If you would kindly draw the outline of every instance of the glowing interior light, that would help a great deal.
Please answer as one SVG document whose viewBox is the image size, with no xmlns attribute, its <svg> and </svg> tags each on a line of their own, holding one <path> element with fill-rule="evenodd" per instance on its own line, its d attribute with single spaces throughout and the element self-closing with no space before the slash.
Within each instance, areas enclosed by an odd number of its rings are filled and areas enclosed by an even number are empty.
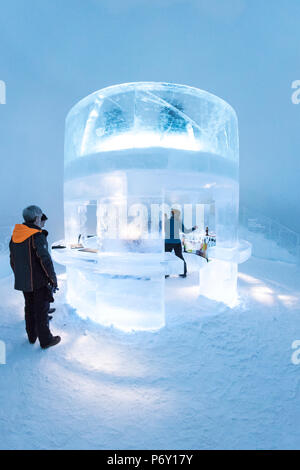
<svg viewBox="0 0 300 470">
<path fill-rule="evenodd" d="M 82 156 L 91 151 L 95 152 L 104 151 L 121 150 L 133 148 L 143 148 L 158 147 L 167 148 L 184 149 L 194 151 L 198 151 L 203 150 L 204 146 L 202 142 L 195 139 L 192 128 L 188 134 L 174 134 L 168 135 L 152 132 L 134 131 L 98 140 L 93 147 L 83 145 L 81 149 L 81 154 Z M 101 131 L 96 132 L 98 137 L 101 136 Z"/>
<path fill-rule="evenodd" d="M 294 308 L 300 301 L 300 297 L 295 296 L 291 295 L 278 295 L 278 298 L 282 304 L 286 307 L 290 308 Z"/>
</svg>

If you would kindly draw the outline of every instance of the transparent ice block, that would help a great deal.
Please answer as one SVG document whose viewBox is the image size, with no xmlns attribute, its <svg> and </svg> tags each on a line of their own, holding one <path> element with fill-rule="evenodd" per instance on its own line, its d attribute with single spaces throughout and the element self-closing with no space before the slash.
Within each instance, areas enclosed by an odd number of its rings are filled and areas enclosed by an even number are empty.
<svg viewBox="0 0 300 470">
<path fill-rule="evenodd" d="M 216 237 L 216 245 L 211 252 L 211 264 L 199 262 L 201 294 L 220 301 L 233 302 L 236 297 L 237 264 L 239 260 L 238 221 L 239 188 L 238 177 L 238 128 L 236 113 L 225 101 L 207 92 L 188 86 L 164 83 L 140 82 L 113 86 L 96 92 L 83 99 L 71 109 L 66 119 L 64 196 L 65 202 L 65 249 L 53 250 L 53 255 L 57 261 L 67 265 L 68 301 L 84 317 L 88 317 L 105 325 L 113 325 L 126 331 L 134 329 L 156 329 L 165 325 L 164 292 L 165 274 L 173 272 L 168 263 L 171 258 L 164 251 L 164 221 L 174 206 L 179 207 L 181 220 L 190 228 L 196 224 L 199 236 L 205 232 L 208 222 Z M 189 268 L 194 269 L 199 264 L 192 262 Z"/>
</svg>

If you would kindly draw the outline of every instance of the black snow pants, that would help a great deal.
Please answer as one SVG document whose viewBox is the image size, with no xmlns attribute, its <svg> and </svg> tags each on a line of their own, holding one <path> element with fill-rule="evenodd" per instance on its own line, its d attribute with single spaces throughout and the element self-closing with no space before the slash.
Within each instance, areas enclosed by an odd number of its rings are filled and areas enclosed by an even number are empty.
<svg viewBox="0 0 300 470">
<path fill-rule="evenodd" d="M 173 248 L 174 249 L 175 255 L 184 261 L 184 275 L 188 274 L 187 273 L 187 266 L 184 258 L 182 254 L 182 247 L 181 243 L 165 243 L 165 251 L 168 252 L 172 252 Z"/>
<path fill-rule="evenodd" d="M 48 316 L 49 306 L 49 294 L 47 286 L 44 286 L 31 292 L 23 292 L 25 300 L 25 323 L 28 340 L 32 343 L 34 343 L 38 337 L 41 347 L 44 347 L 49 344 L 53 336 L 52 335 L 49 328 L 49 320 Z"/>
</svg>

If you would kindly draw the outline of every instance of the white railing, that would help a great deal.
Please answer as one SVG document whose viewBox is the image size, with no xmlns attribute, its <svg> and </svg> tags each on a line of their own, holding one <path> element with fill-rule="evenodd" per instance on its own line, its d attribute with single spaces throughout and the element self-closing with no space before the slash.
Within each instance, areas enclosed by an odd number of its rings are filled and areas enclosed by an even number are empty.
<svg viewBox="0 0 300 470">
<path fill-rule="evenodd" d="M 240 212 L 240 238 L 244 238 L 252 243 L 252 251 L 253 255 L 259 257 L 267 259 L 276 260 L 300 264 L 300 234 L 284 226 L 277 221 L 257 213 L 245 207 L 241 207 Z"/>
</svg>

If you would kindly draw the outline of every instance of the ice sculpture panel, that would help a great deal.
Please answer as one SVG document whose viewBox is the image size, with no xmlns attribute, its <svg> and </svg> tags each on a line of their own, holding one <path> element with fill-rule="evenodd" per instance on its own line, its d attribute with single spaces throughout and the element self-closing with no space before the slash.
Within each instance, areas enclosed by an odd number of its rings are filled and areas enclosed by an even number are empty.
<svg viewBox="0 0 300 470">
<path fill-rule="evenodd" d="M 66 119 L 65 158 L 65 240 L 60 242 L 61 248 L 52 250 L 54 258 L 67 266 L 68 300 L 82 317 L 88 317 L 104 325 L 113 325 L 126 331 L 134 329 L 156 329 L 164 326 L 164 290 L 165 276 L 183 270 L 183 261 L 171 253 L 165 253 L 166 223 L 175 207 L 185 233 L 180 233 L 180 242 L 185 251 L 189 271 L 200 270 L 200 293 L 216 300 L 232 303 L 236 297 L 237 264 L 240 258 L 238 236 L 238 131 L 236 114 L 226 102 L 210 93 L 187 86 L 163 83 L 141 82 L 109 87 L 89 95 L 72 108 Z M 196 225 L 197 229 L 192 233 L 190 228 Z"/>
</svg>

